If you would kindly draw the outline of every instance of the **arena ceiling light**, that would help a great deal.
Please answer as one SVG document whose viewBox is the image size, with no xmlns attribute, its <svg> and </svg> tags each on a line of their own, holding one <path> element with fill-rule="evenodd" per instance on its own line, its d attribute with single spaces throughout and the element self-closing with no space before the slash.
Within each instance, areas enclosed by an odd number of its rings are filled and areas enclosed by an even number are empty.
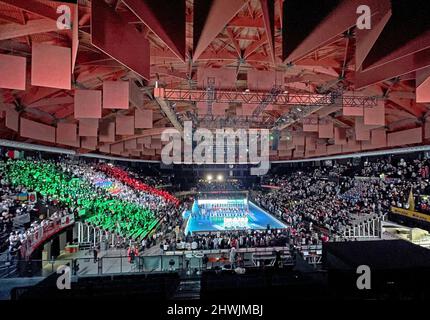
<svg viewBox="0 0 430 320">
<path fill-rule="evenodd" d="M 224 176 L 220 174 L 217 176 L 217 181 L 221 181 L 220 182 L 224 180 Z"/>
<path fill-rule="evenodd" d="M 213 177 L 211 174 L 208 174 L 206 178 L 208 182 L 209 181 L 212 181 Z"/>
</svg>

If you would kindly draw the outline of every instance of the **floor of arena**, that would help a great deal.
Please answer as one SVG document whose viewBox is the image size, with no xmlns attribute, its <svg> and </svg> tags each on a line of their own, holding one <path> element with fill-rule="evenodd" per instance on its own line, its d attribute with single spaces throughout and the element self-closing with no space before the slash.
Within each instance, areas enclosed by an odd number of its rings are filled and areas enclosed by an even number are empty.
<svg viewBox="0 0 430 320">
<path fill-rule="evenodd" d="M 223 218 L 217 217 L 209 217 L 201 215 L 192 215 L 189 210 L 185 215 L 189 217 L 185 233 L 192 232 L 190 233 L 199 232 L 210 232 L 225 231 L 237 229 L 266 230 L 268 226 L 272 229 L 283 229 L 288 227 L 273 216 L 249 201 L 249 212 L 247 222 L 241 227 L 232 227 L 230 228 L 226 226 Z"/>
</svg>

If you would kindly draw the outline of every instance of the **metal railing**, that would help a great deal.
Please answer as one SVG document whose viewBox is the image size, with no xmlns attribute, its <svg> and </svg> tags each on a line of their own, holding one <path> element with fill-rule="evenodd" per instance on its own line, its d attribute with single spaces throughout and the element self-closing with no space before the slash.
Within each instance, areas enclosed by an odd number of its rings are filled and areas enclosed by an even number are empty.
<svg viewBox="0 0 430 320">
<path fill-rule="evenodd" d="M 62 217 L 58 217 L 53 219 L 50 218 L 42 221 L 47 223 L 43 225 L 40 225 L 38 229 L 29 235 L 23 242 L 21 246 L 21 257 L 29 258 L 34 251 L 47 240 L 51 237 L 57 233 L 70 226 L 74 224 L 74 215 L 70 214 Z"/>
<path fill-rule="evenodd" d="M 65 265 L 72 267 L 73 265 L 73 259 L 60 259 L 52 260 L 30 259 L 32 260 L 20 259 L 22 260 L 10 259 L 12 260 L 0 261 L 0 278 L 17 278 L 40 277 L 46 277 L 52 274 L 57 272 L 58 267 Z"/>
<path fill-rule="evenodd" d="M 218 269 L 232 269 L 229 252 L 231 250 L 224 249 L 218 250 L 170 251 L 160 255 L 136 256 L 133 259 L 126 255 L 112 256 L 103 256 L 96 259 L 91 255 L 76 258 L 49 260 L 22 260 L 0 261 L 0 278 L 39 277 L 45 277 L 57 272 L 58 267 L 65 265 L 70 266 L 73 276 L 89 276 L 140 273 L 177 272 L 187 274 L 200 274 L 203 270 Z M 294 258 L 288 247 L 275 247 L 271 248 L 258 248 L 238 249 L 235 266 L 251 267 L 260 266 L 268 266 L 273 265 L 276 259 L 276 251 L 280 252 L 280 257 L 283 265 L 294 265 Z"/>
</svg>

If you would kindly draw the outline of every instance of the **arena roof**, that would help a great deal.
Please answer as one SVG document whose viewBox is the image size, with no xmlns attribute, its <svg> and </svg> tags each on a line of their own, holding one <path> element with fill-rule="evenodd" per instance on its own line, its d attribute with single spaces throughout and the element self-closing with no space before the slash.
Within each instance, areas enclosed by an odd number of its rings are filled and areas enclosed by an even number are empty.
<svg viewBox="0 0 430 320">
<path fill-rule="evenodd" d="M 222 127 L 268 128 L 280 140 L 270 154 L 272 161 L 309 158 L 427 144 L 430 137 L 429 115 L 430 97 L 430 5 L 418 1 L 408 2 L 400 0 L 296 1 L 268 0 L 79 0 L 77 5 L 44 0 L 0 0 L 0 115 L 0 139 L 68 148 L 82 154 L 93 153 L 136 159 L 159 160 L 162 145 L 160 134 L 167 127 L 181 128 L 186 119 L 212 129 Z M 371 29 L 360 29 L 357 24 L 359 5 L 370 7 Z M 58 19 L 66 12 L 61 4 L 68 5 L 71 15 L 70 29 L 59 29 Z M 67 19 L 60 19 L 60 25 L 67 26 Z"/>
</svg>

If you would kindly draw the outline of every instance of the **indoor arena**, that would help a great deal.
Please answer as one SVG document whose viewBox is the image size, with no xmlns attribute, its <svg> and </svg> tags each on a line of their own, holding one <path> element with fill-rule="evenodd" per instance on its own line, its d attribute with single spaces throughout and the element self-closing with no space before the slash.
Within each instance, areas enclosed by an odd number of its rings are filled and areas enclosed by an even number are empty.
<svg viewBox="0 0 430 320">
<path fill-rule="evenodd" d="M 430 10 L 429 1 L 377 0 L 0 0 L 0 300 L 27 302 L 37 300 L 139 300 L 125 307 L 155 311 L 154 319 L 184 316 L 204 317 L 211 315 L 273 318 L 287 307 L 274 301 L 314 301 L 425 300 L 430 298 Z M 223 307 L 208 308 L 219 300 Z"/>
</svg>

